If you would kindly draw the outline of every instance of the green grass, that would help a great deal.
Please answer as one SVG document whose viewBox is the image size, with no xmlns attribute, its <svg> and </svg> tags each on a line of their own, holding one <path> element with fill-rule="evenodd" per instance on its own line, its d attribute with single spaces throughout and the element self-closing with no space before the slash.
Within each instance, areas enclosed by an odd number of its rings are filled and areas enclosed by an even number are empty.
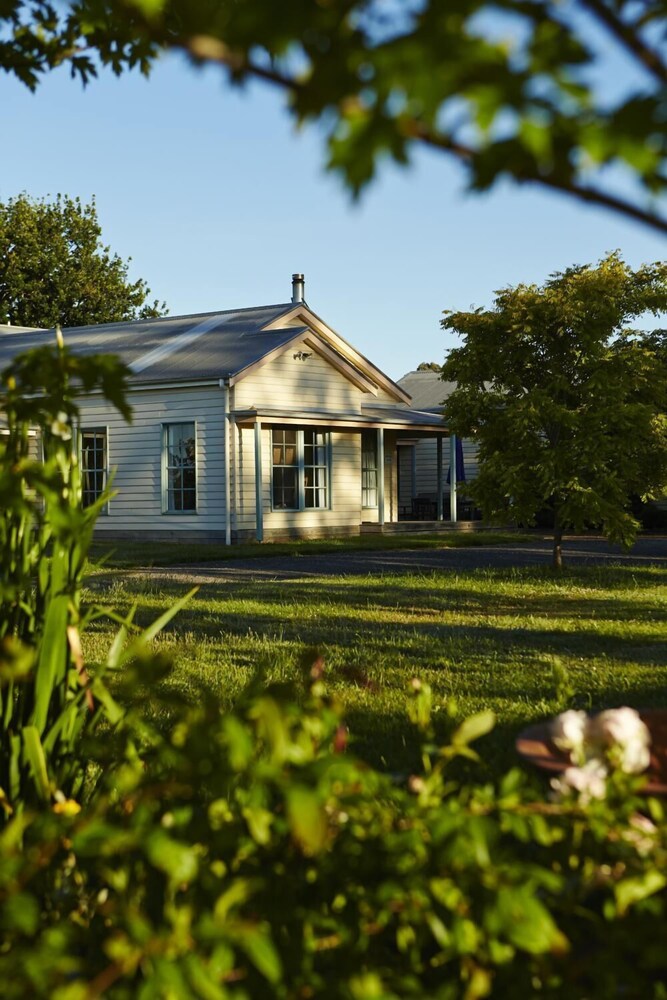
<svg viewBox="0 0 667 1000">
<path fill-rule="evenodd" d="M 555 576 L 548 567 L 473 572 L 295 579 L 279 581 L 217 582 L 204 585 L 158 643 L 175 657 L 175 670 L 165 685 L 170 691 L 196 701 L 203 689 L 213 692 L 223 707 L 230 705 L 259 668 L 270 680 L 296 680 L 305 648 L 317 648 L 325 657 L 329 685 L 343 700 L 356 752 L 393 770 L 406 770 L 417 762 L 418 743 L 406 717 L 406 696 L 411 677 L 418 676 L 432 685 L 439 706 L 454 698 L 460 718 L 486 707 L 495 710 L 499 721 L 494 733 L 483 741 L 483 755 L 495 772 L 514 763 L 513 739 L 525 724 L 554 714 L 564 707 L 562 671 L 573 693 L 567 702 L 586 708 L 624 704 L 667 706 L 667 571 L 656 567 L 573 568 Z M 137 601 L 139 622 L 151 621 L 186 587 L 167 584 L 151 585 L 149 576 L 97 581 L 95 597 L 123 610 Z M 87 638 L 91 658 L 104 657 L 113 629 L 101 624 Z M 436 716 L 439 737 L 444 740 L 449 723 L 442 707 Z M 138 691 L 137 697 L 150 706 L 151 691 Z"/>
<path fill-rule="evenodd" d="M 226 546 L 220 543 L 95 541 L 91 550 L 90 564 L 93 571 L 99 568 L 123 568 L 190 564 L 239 559 L 322 554 L 334 552 L 378 551 L 404 549 L 432 549 L 479 546 L 492 544 L 515 543 L 533 539 L 534 535 L 518 533 L 514 531 L 490 531 L 484 530 L 441 534 L 402 534 L 393 535 L 367 534 L 345 538 L 338 538 L 259 543 L 253 542 Z"/>
</svg>

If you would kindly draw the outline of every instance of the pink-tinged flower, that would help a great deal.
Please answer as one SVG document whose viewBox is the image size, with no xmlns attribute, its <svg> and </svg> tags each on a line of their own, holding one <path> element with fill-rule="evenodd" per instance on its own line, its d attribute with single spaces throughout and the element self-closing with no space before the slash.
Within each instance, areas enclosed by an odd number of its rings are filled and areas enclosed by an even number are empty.
<svg viewBox="0 0 667 1000">
<path fill-rule="evenodd" d="M 594 758 L 589 760 L 581 767 L 568 767 L 559 778 L 552 779 L 551 785 L 559 797 L 567 796 L 573 791 L 578 793 L 580 804 L 586 805 L 593 799 L 604 799 L 606 792 L 607 770 L 603 762 Z"/>
<path fill-rule="evenodd" d="M 577 757 L 581 756 L 586 739 L 588 723 L 588 717 L 584 711 L 569 710 L 560 714 L 550 723 L 550 737 L 556 747 L 572 756 Z"/>
<path fill-rule="evenodd" d="M 603 746 L 612 762 L 623 771 L 630 774 L 640 773 L 648 768 L 650 761 L 650 753 L 649 748 L 651 740 L 649 729 L 634 709 L 627 707 L 603 711 L 591 720 L 590 731 L 591 740 Z"/>
</svg>

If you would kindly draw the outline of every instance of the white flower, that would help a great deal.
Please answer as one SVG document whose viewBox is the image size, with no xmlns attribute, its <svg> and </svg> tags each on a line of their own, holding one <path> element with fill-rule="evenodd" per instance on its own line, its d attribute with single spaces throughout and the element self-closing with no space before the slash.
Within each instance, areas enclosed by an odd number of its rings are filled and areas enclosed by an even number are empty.
<svg viewBox="0 0 667 1000">
<path fill-rule="evenodd" d="M 640 855 L 648 855 L 655 847 L 658 830 L 655 824 L 647 817 L 640 813 L 637 813 L 630 817 L 629 824 L 629 828 L 623 833 L 623 839 L 632 844 Z"/>
<path fill-rule="evenodd" d="M 559 750 L 566 751 L 571 755 L 580 756 L 582 752 L 586 738 L 588 723 L 588 717 L 584 711 L 569 710 L 555 717 L 550 726 L 550 736 L 553 743 Z"/>
<path fill-rule="evenodd" d="M 627 706 L 601 712 L 591 720 L 590 733 L 591 740 L 603 746 L 612 762 L 626 773 L 642 773 L 650 764 L 650 732 L 635 710 Z"/>
<path fill-rule="evenodd" d="M 60 438 L 64 441 L 69 441 L 72 437 L 72 431 L 69 422 L 68 414 L 64 411 L 60 411 L 52 422 L 51 427 L 51 433 L 55 436 Z"/>
<path fill-rule="evenodd" d="M 582 805 L 586 805 L 593 799 L 603 799 L 606 794 L 606 788 L 607 770 L 603 762 L 598 759 L 590 759 L 581 767 L 570 767 L 565 770 L 560 778 L 552 779 L 551 786 L 559 796 L 565 796 L 574 791 L 579 794 L 579 801 Z"/>
</svg>

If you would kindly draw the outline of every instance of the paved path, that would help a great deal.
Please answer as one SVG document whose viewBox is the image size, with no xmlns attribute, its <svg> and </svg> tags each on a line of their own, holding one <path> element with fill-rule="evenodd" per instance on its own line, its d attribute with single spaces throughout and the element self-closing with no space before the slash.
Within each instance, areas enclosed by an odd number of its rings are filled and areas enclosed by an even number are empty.
<svg viewBox="0 0 667 1000">
<path fill-rule="evenodd" d="M 276 580 L 326 576 L 395 574 L 403 572 L 464 571 L 487 568 L 517 567 L 550 564 L 552 543 L 547 539 L 537 538 L 533 541 L 510 544 L 431 550 L 405 550 L 357 552 L 338 552 L 325 554 L 267 557 L 128 571 L 128 576 L 149 574 L 152 580 L 174 580 L 196 584 L 214 582 L 258 580 Z M 564 564 L 571 566 L 620 563 L 640 567 L 656 565 L 667 571 L 667 537 L 640 539 L 629 554 L 599 538 L 575 538 L 566 540 L 563 547 Z"/>
</svg>

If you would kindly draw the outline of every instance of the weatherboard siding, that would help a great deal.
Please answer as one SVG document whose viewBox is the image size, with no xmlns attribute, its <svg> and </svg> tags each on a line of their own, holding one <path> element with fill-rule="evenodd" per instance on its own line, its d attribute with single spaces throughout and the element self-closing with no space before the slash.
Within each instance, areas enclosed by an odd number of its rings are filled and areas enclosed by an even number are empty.
<svg viewBox="0 0 667 1000">
<path fill-rule="evenodd" d="M 107 513 L 99 518 L 97 533 L 168 533 L 181 534 L 224 532 L 224 416 L 222 391 L 215 388 L 130 391 L 128 399 L 133 411 L 133 423 L 127 424 L 117 412 L 100 398 L 92 397 L 81 402 L 81 428 L 108 427 L 108 464 L 113 476 L 113 489 L 116 494 L 109 503 Z M 195 422 L 197 439 L 197 511 L 190 513 L 162 513 L 162 430 L 164 423 Z"/>
<path fill-rule="evenodd" d="M 360 412 L 361 401 L 372 401 L 375 397 L 369 393 L 363 393 L 325 359 L 304 343 L 297 343 L 275 359 L 259 368 L 237 383 L 235 387 L 234 407 L 239 410 L 255 407 L 259 408 L 284 409 L 287 415 L 290 411 L 305 409 L 321 409 L 329 411 L 333 415 L 343 412 Z M 311 354 L 306 360 L 302 361 L 293 356 L 300 351 Z"/>
<path fill-rule="evenodd" d="M 360 475 L 361 453 L 360 434 L 351 432 L 331 430 L 331 474 L 329 507 L 296 511 L 272 510 L 271 481 L 271 432 L 269 428 L 262 428 L 262 502 L 264 529 L 267 536 L 283 533 L 287 535 L 310 534 L 322 529 L 347 531 L 358 530 L 361 519 Z M 255 448 L 254 428 L 237 428 L 233 441 L 236 455 L 236 474 L 232 476 L 232 492 L 233 500 L 232 531 L 241 533 L 254 532 L 256 505 L 254 448 Z"/>
<path fill-rule="evenodd" d="M 422 496 L 436 498 L 437 494 L 437 446 L 436 439 L 424 439 L 418 441 L 413 445 L 406 445 L 399 448 L 400 474 L 400 505 L 409 505 L 413 498 Z M 464 462 L 467 482 L 473 479 L 478 472 L 477 451 L 475 444 L 467 439 L 463 439 Z M 449 438 L 443 438 L 442 453 L 444 492 L 448 496 L 449 488 L 446 479 L 449 468 Z M 465 484 L 459 484 L 459 493 L 465 496 Z M 413 448 L 415 449 L 413 478 Z"/>
</svg>

